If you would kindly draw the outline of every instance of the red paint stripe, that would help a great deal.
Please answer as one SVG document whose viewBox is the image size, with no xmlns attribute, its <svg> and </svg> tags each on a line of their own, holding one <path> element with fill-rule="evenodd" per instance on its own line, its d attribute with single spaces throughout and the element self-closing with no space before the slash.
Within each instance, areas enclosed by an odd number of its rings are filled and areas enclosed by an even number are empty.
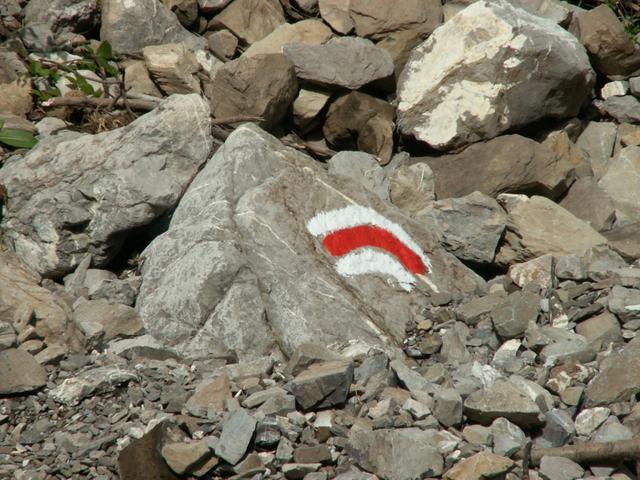
<svg viewBox="0 0 640 480">
<path fill-rule="evenodd" d="M 326 236 L 323 241 L 324 245 L 333 256 L 342 256 L 356 249 L 366 247 L 374 247 L 382 249 L 392 254 L 410 271 L 415 274 L 426 274 L 427 268 L 419 256 L 389 231 L 380 227 L 369 225 L 360 225 L 355 227 L 345 229 L 334 232 Z"/>
</svg>

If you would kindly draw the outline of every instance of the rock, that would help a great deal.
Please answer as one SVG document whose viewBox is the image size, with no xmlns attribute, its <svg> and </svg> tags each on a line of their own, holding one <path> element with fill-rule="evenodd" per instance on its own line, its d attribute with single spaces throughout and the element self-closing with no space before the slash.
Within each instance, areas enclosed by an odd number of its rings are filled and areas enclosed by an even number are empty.
<svg viewBox="0 0 640 480">
<path fill-rule="evenodd" d="M 615 352 L 604 360 L 598 374 L 588 385 L 585 391 L 585 401 L 588 406 L 606 405 L 615 402 L 626 401 L 640 391 L 640 383 L 634 374 L 640 366 L 640 339 L 636 337 L 624 346 L 621 351 Z"/>
<path fill-rule="evenodd" d="M 294 459 L 296 463 L 310 464 L 311 463 L 322 463 L 331 462 L 331 452 L 326 445 L 317 445 L 313 446 L 302 446 L 295 449 L 294 454 Z"/>
<path fill-rule="evenodd" d="M 124 337 L 130 337 L 142 333 L 144 327 L 136 310 L 131 307 L 119 304 L 112 303 L 106 300 L 92 300 L 79 305 L 74 309 L 73 316 L 73 320 L 88 339 L 96 336 L 98 341 L 103 341 L 107 342 L 115 338 Z"/>
<path fill-rule="evenodd" d="M 233 411 L 225 422 L 222 431 L 219 443 L 215 450 L 216 455 L 229 463 L 233 465 L 237 464 L 245 454 L 250 443 L 256 427 L 256 420 L 243 409 L 238 409 Z"/>
<path fill-rule="evenodd" d="M 619 285 L 614 285 L 610 292 L 608 300 L 608 309 L 618 317 L 623 323 L 638 317 L 638 310 L 640 310 L 640 290 L 633 288 L 626 288 Z"/>
<path fill-rule="evenodd" d="M 189 443 L 183 442 L 174 442 L 165 444 L 161 450 L 162 457 L 173 471 L 180 475 L 191 473 L 196 470 L 213 456 L 213 452 L 209 448 L 206 438 L 201 440 Z"/>
<path fill-rule="evenodd" d="M 312 408 L 326 408 L 343 404 L 346 400 L 353 377 L 353 366 L 351 362 L 339 361 L 333 361 L 314 364 L 302 372 L 287 384 L 287 388 L 295 397 L 297 403 L 305 410 Z"/>
<path fill-rule="evenodd" d="M 580 335 L 570 334 L 567 338 L 554 342 L 544 347 L 540 353 L 540 359 L 544 362 L 550 365 L 557 365 L 557 364 L 574 362 L 587 363 L 595 359 L 596 354 L 585 338 Z"/>
<path fill-rule="evenodd" d="M 340 151 L 328 161 L 328 171 L 330 175 L 339 175 L 350 178 L 355 182 L 357 182 L 374 192 L 383 200 L 389 200 L 389 183 L 382 168 L 374 156 L 363 152 Z"/>
<path fill-rule="evenodd" d="M 453 292 L 482 290 L 485 283 L 441 249 L 430 232 L 366 189 L 347 179 L 328 176 L 318 162 L 288 148 L 255 126 L 244 125 L 237 128 L 194 180 L 173 215 L 168 231 L 156 238 L 143 253 L 142 284 L 136 306 L 148 331 L 185 356 L 212 357 L 212 352 L 233 350 L 242 361 L 278 352 L 281 346 L 289 357 L 301 343 L 312 342 L 324 345 L 358 339 L 364 349 L 376 345 L 388 352 L 398 348 L 405 336 L 404 324 L 398 318 L 423 320 L 421 310 L 429 304 L 423 292 L 430 292 L 429 281 L 439 290 Z M 384 273 L 362 274 L 335 271 L 335 259 L 322 244 L 324 220 L 309 221 L 321 212 L 319 219 L 330 218 L 347 205 L 353 207 L 345 211 L 350 220 L 361 215 L 376 215 L 373 221 L 384 216 L 383 222 L 398 222 L 406 233 L 430 252 L 431 267 L 425 282 L 401 285 Z"/>
<path fill-rule="evenodd" d="M 320 345 L 313 343 L 302 343 L 295 351 L 291 357 L 284 370 L 286 374 L 296 376 L 313 365 L 319 363 L 337 361 L 343 361 L 346 359 L 341 355 Z"/>
<path fill-rule="evenodd" d="M 207 15 L 215 13 L 220 11 L 226 7 L 233 0 L 198 0 L 198 4 L 199 8 L 202 13 Z"/>
<path fill-rule="evenodd" d="M 462 399 L 458 392 L 454 389 L 449 388 L 436 391 L 433 401 L 433 414 L 440 423 L 441 424 L 446 427 L 458 426 L 462 421 L 463 404 Z"/>
<path fill-rule="evenodd" d="M 636 188 L 640 188 L 640 179 L 638 176 L 640 173 L 640 147 L 636 146 L 630 146 L 622 149 L 611 161 L 607 169 L 598 184 L 600 188 L 606 192 L 615 206 L 616 226 L 622 226 L 640 220 L 640 215 L 638 211 L 640 203 L 634 194 Z"/>
<path fill-rule="evenodd" d="M 118 460 L 118 472 L 122 480 L 137 480 L 143 478 L 152 478 L 160 480 L 178 480 L 179 477 L 174 474 L 165 461 L 160 453 L 163 445 L 167 440 L 168 432 L 177 427 L 169 420 L 164 420 L 158 424 L 140 438 L 134 440 L 119 453 Z"/>
<path fill-rule="evenodd" d="M 507 216 L 500 205 L 492 198 L 477 191 L 460 198 L 450 198 L 430 203 L 423 213 L 432 218 L 437 230 L 439 239 L 444 248 L 461 260 L 477 264 L 489 264 L 493 261 L 498 243 L 506 226 Z"/>
<path fill-rule="evenodd" d="M 205 102 L 196 95 L 170 97 L 156 109 L 124 127 L 97 135 L 66 133 L 45 138 L 19 162 L 4 165 L 0 172 L 0 181 L 10 193 L 11 200 L 0 225 L 4 238 L 20 256 L 40 273 L 49 276 L 60 276 L 72 270 L 87 253 L 91 253 L 94 265 L 104 265 L 117 253 L 130 230 L 150 223 L 175 204 L 192 176 L 205 161 L 210 148 L 209 131 L 209 111 Z"/>
<path fill-rule="evenodd" d="M 394 71 L 394 66 L 391 57 L 386 50 L 376 47 L 371 41 L 356 37 L 333 38 L 321 45 L 311 45 L 299 43 L 285 45 L 282 52 L 295 66 L 296 74 L 299 79 L 318 85 L 330 87 L 340 87 L 355 90 L 376 80 L 383 79 L 392 75 Z"/>
<path fill-rule="evenodd" d="M 109 42 L 116 53 L 124 54 L 137 52 L 148 46 L 183 42 L 190 48 L 205 48 L 205 40 L 191 33 L 182 26 L 173 12 L 158 0 L 102 0 L 102 8 L 100 38 Z M 153 17 L 153 22 L 147 21 Z"/>
<path fill-rule="evenodd" d="M 494 453 L 507 457 L 511 457 L 525 446 L 527 438 L 522 430 L 517 426 L 504 418 L 497 418 L 491 425 L 492 436 L 494 440 L 493 449 Z"/>
<path fill-rule="evenodd" d="M 555 408 L 546 413 L 546 420 L 542 436 L 547 441 L 548 441 L 551 447 L 558 447 L 569 443 L 575 435 L 575 428 L 573 420 L 570 414 L 566 410 Z"/>
<path fill-rule="evenodd" d="M 386 35 L 383 39 L 376 43 L 377 47 L 385 49 L 390 54 L 394 64 L 394 80 L 397 82 L 413 48 L 423 41 L 423 34 L 418 30 L 410 30 L 396 31 Z M 395 83 L 392 87 L 392 90 L 395 90 Z"/>
<path fill-rule="evenodd" d="M 402 134 L 412 136 L 440 150 L 444 150 L 495 137 L 508 130 L 523 126 L 546 117 L 563 118 L 576 115 L 587 98 L 595 78 L 584 49 L 574 37 L 552 21 L 533 15 L 504 1 L 482 1 L 474 3 L 433 32 L 429 39 L 414 49 L 399 80 L 398 89 L 398 127 Z M 548 52 L 549 47 L 552 53 L 540 58 L 542 52 Z M 491 78 L 491 82 L 476 80 L 481 79 Z"/>
<path fill-rule="evenodd" d="M 571 30 L 575 32 L 583 45 L 587 48 L 597 70 L 605 75 L 629 75 L 640 67 L 640 52 L 634 45 L 627 34 L 624 24 L 619 20 L 614 12 L 605 5 L 601 5 L 591 10 L 581 12 L 574 16 L 574 21 L 571 26 Z"/>
<path fill-rule="evenodd" d="M 305 478 L 313 472 L 315 472 L 321 467 L 320 463 L 303 464 L 297 463 L 290 463 L 282 465 L 282 469 L 283 473 L 287 479 L 297 480 Z"/>
<path fill-rule="evenodd" d="M 380 158 L 380 162 L 384 165 L 389 162 L 393 153 L 393 135 L 395 111 L 387 102 L 359 92 L 352 92 L 339 98 L 330 105 L 323 128 L 323 135 L 329 143 L 343 149 L 358 149 L 376 156 Z"/>
<path fill-rule="evenodd" d="M 532 140 L 518 135 L 505 135 L 480 144 L 472 145 L 460 153 L 432 158 L 419 158 L 427 162 L 434 174 L 436 195 L 439 200 L 452 197 L 461 197 L 469 194 L 476 190 L 494 198 L 501 193 L 535 193 L 552 198 L 557 197 L 569 187 L 575 178 L 577 166 L 568 158 L 556 155 L 551 149 Z"/>
<path fill-rule="evenodd" d="M 548 254 L 556 255 L 571 254 L 583 255 L 588 249 L 594 246 L 606 243 L 606 239 L 585 222 L 577 218 L 547 198 L 536 196 L 528 197 L 503 194 L 498 198 L 509 215 L 509 219 L 503 244 L 496 255 L 496 262 L 504 265 L 525 261 L 531 258 Z"/>
<path fill-rule="evenodd" d="M 31 95 L 32 83 L 29 77 L 24 78 L 28 74 L 28 70 L 17 53 L 9 50 L 0 50 L 0 113 L 5 114 L 12 114 L 21 117 L 23 117 L 32 110 L 33 102 Z"/>
<path fill-rule="evenodd" d="M 400 429 L 383 429 L 371 431 L 355 431 L 350 434 L 346 449 L 347 454 L 362 468 L 382 478 L 390 480 L 398 480 L 412 478 L 437 477 L 443 473 L 443 461 L 441 456 L 431 443 L 428 433 L 415 428 L 402 428 Z"/>
<path fill-rule="evenodd" d="M 134 372 L 118 366 L 104 366 L 91 368 L 74 377 L 67 378 L 60 384 L 49 392 L 50 397 L 57 402 L 69 406 L 76 406 L 85 398 L 93 394 L 97 394 L 113 390 L 114 388 L 130 381 L 139 381 L 139 376 Z"/>
<path fill-rule="evenodd" d="M 578 324 L 576 328 L 576 332 L 584 337 L 590 343 L 594 350 L 599 351 L 605 349 L 610 343 L 621 344 L 623 341 L 621 330 L 617 318 L 609 312 L 605 312 L 601 314 L 590 318 Z"/>
<path fill-rule="evenodd" d="M 475 325 L 481 321 L 490 318 L 489 314 L 505 302 L 505 298 L 506 296 L 504 292 L 494 293 L 473 299 L 460 305 L 456 310 L 457 317 L 468 325 Z"/>
<path fill-rule="evenodd" d="M 612 122 L 599 122 L 591 121 L 581 134 L 576 143 L 590 163 L 595 176 L 599 179 L 605 170 L 613 151 L 616 139 L 617 125 Z"/>
<path fill-rule="evenodd" d="M 195 74 L 200 68 L 197 60 L 184 43 L 168 43 L 168 44 L 149 46 L 142 49 L 145 63 L 151 77 L 154 81 L 167 96 L 176 93 L 184 94 L 201 92 L 200 82 Z"/>
<path fill-rule="evenodd" d="M 157 97 L 162 97 L 162 94 L 150 77 L 144 61 L 132 61 L 125 67 L 124 80 L 125 90 L 128 92 L 154 96 Z"/>
<path fill-rule="evenodd" d="M 433 173 L 430 167 L 425 163 L 417 163 L 410 165 L 402 165 L 393 170 L 389 178 L 389 194 L 391 202 L 397 207 L 405 211 L 411 215 L 414 215 L 423 210 L 435 199 Z"/>
<path fill-rule="evenodd" d="M 225 375 L 211 379 L 205 380 L 198 385 L 193 395 L 186 402 L 185 407 L 190 414 L 199 417 L 207 417 L 209 412 L 216 413 L 225 411 L 228 402 L 232 397 L 229 378 Z"/>
<path fill-rule="evenodd" d="M 527 329 L 531 325 L 535 325 L 539 312 L 540 298 L 537 294 L 527 291 L 517 291 L 512 293 L 505 299 L 503 303 L 496 307 L 490 314 L 496 333 L 503 339 L 508 339 L 521 336 Z"/>
<path fill-rule="evenodd" d="M 285 23 L 284 13 L 280 2 L 276 0 L 234 0 L 233 2 L 212 19 L 209 25 L 209 29 L 214 30 L 225 28 L 231 32 L 245 45 L 251 45 L 264 38 L 272 32 L 279 26 Z"/>
<path fill-rule="evenodd" d="M 631 429 L 620 423 L 617 417 L 611 415 L 597 430 L 592 437 L 594 442 L 610 442 L 624 440 L 630 440 L 635 436 Z"/>
<path fill-rule="evenodd" d="M 539 475 L 545 480 L 574 480 L 583 477 L 585 472 L 583 468 L 575 462 L 563 457 L 543 456 L 540 461 L 540 466 Z"/>
<path fill-rule="evenodd" d="M 580 256 L 576 255 L 564 255 L 557 257 L 555 267 L 555 276 L 560 280 L 582 280 L 586 279 L 586 268 Z"/>
<path fill-rule="evenodd" d="M 262 54 L 282 53 L 283 47 L 287 44 L 304 44 L 319 45 L 324 43 L 331 38 L 333 34 L 330 29 L 320 20 L 314 19 L 307 19 L 292 24 L 284 23 L 275 28 L 272 32 L 262 39 L 252 44 L 243 54 L 244 57 L 252 56 Z"/>
<path fill-rule="evenodd" d="M 603 232 L 603 234 L 607 239 L 612 248 L 621 253 L 622 256 L 629 260 L 640 258 L 640 245 L 639 241 L 640 237 L 640 222 L 636 222 L 621 227 L 615 228 L 607 232 Z"/>
<path fill-rule="evenodd" d="M 330 98 L 330 94 L 319 90 L 301 88 L 297 98 L 293 104 L 293 117 L 294 125 L 302 131 L 306 131 L 327 104 Z"/>
<path fill-rule="evenodd" d="M 409 0 L 403 3 L 402 8 L 394 8 L 397 6 L 383 0 L 350 0 L 349 5 L 349 15 L 354 25 L 356 34 L 361 37 L 376 39 L 383 38 L 392 33 L 407 30 L 416 30 L 425 35 L 429 34 L 442 23 L 442 7 L 440 2 L 436 0 L 429 0 L 425 2 L 418 0 Z"/>
<path fill-rule="evenodd" d="M 224 61 L 230 60 L 235 54 L 238 44 L 238 38 L 226 29 L 213 32 L 207 37 L 209 50 L 218 58 Z"/>
<path fill-rule="evenodd" d="M 398 359 L 391 362 L 390 367 L 396 375 L 400 384 L 406 388 L 411 393 L 414 398 L 420 398 L 434 391 L 434 385 L 430 382 L 418 372 L 409 368 L 403 361 Z"/>
<path fill-rule="evenodd" d="M 600 407 L 597 407 L 583 410 L 576 416 L 575 423 L 576 432 L 578 435 L 589 436 L 601 425 L 609 418 L 610 412 L 610 408 Z"/>
<path fill-rule="evenodd" d="M 618 96 L 610 97 L 604 101 L 603 106 L 602 106 L 606 113 L 620 123 L 640 123 L 640 115 L 639 111 L 640 107 L 640 102 L 634 97 L 630 95 L 626 95 L 624 96 Z"/>
<path fill-rule="evenodd" d="M 470 420 L 483 424 L 488 424 L 499 417 L 503 417 L 521 427 L 526 428 L 542 425 L 543 419 L 539 407 L 519 388 L 508 380 L 498 379 L 490 387 L 472 393 L 464 402 L 464 412 Z"/>
<path fill-rule="evenodd" d="M 33 356 L 23 350 L 10 348 L 0 352 L 0 395 L 24 393 L 39 389 L 47 384 L 47 374 L 44 368 L 35 360 Z"/>
<path fill-rule="evenodd" d="M 627 267 L 627 265 L 623 257 L 611 248 L 609 245 L 604 244 L 589 248 L 583 257 L 585 265 L 590 276 L 594 276 L 594 274 L 606 275 L 610 272 L 618 271 Z"/>
<path fill-rule="evenodd" d="M 616 218 L 616 211 L 614 202 L 606 190 L 598 185 L 596 178 L 592 177 L 584 177 L 576 180 L 567 193 L 558 204 L 578 218 L 587 222 L 596 230 L 600 232 L 611 229 Z"/>
<path fill-rule="evenodd" d="M 442 347 L 440 353 L 443 360 L 451 362 L 462 363 L 466 363 L 472 360 L 472 356 L 466 347 L 467 341 L 469 334 L 469 328 L 461 322 L 457 322 L 453 324 L 452 328 L 447 329 L 442 336 Z"/>
<path fill-rule="evenodd" d="M 280 54 L 249 56 L 225 63 L 216 73 L 210 84 L 205 85 L 205 93 L 209 100 L 213 116 L 219 118 L 232 117 L 240 115 L 252 115 L 262 117 L 260 124 L 263 128 L 272 129 L 282 120 L 289 106 L 296 97 L 298 88 L 294 71 L 292 64 Z"/>
<path fill-rule="evenodd" d="M 534 283 L 542 289 L 552 289 L 554 285 L 554 257 L 551 255 L 544 255 L 522 263 L 514 264 L 509 267 L 508 276 L 515 284 L 522 288 L 529 284 Z"/>
<path fill-rule="evenodd" d="M 604 85 L 601 90 L 601 97 L 605 100 L 610 97 L 615 96 L 622 96 L 627 94 L 629 90 L 629 83 L 625 81 L 612 81 L 614 82 L 609 82 Z"/>
<path fill-rule="evenodd" d="M 332 29 L 341 34 L 345 35 L 350 33 L 354 28 L 354 24 L 349 13 L 349 7 L 351 3 L 351 0 L 318 0 L 319 12 L 322 18 Z"/>
<path fill-rule="evenodd" d="M 515 464 L 508 458 L 486 451 L 482 451 L 468 458 L 462 460 L 445 473 L 445 478 L 451 480 L 481 480 L 487 478 L 493 478 L 505 473 Z"/>
</svg>

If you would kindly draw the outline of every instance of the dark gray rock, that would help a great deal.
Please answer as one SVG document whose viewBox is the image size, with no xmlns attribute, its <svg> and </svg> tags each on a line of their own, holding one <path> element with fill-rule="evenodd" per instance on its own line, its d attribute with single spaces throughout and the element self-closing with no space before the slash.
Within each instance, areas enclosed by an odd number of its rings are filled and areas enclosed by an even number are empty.
<svg viewBox="0 0 640 480">
<path fill-rule="evenodd" d="M 540 298 L 537 294 L 527 291 L 516 291 L 509 295 L 504 301 L 491 312 L 491 317 L 495 331 L 501 337 L 507 339 L 517 337 L 523 334 L 530 325 L 535 325 L 540 309 Z"/>
<path fill-rule="evenodd" d="M 256 427 L 256 420 L 243 409 L 240 408 L 233 411 L 224 423 L 220 440 L 215 450 L 216 455 L 229 463 L 233 465 L 237 464 L 247 451 Z"/>
<path fill-rule="evenodd" d="M 576 463 L 566 458 L 549 456 L 543 456 L 540 462 L 540 466 L 539 475 L 545 480 L 574 480 L 583 477 L 584 473 L 584 469 Z"/>
<path fill-rule="evenodd" d="M 459 393 L 454 389 L 440 389 L 434 394 L 432 410 L 435 417 L 443 426 L 450 427 L 459 425 L 462 421 L 463 415 L 463 402 Z"/>
<path fill-rule="evenodd" d="M 570 413 L 564 409 L 554 408 L 545 414 L 546 421 L 542 433 L 543 439 L 548 442 L 550 447 L 557 447 L 565 445 L 569 443 L 575 435 L 575 427 Z"/>
<path fill-rule="evenodd" d="M 341 405 L 346 401 L 353 378 L 353 363 L 346 361 L 335 361 L 314 364 L 294 378 L 287 386 L 288 390 L 294 395 L 297 402 L 303 409 L 316 408 L 326 408 Z"/>
<path fill-rule="evenodd" d="M 604 102 L 603 107 L 607 114 L 612 117 L 620 123 L 640 123 L 640 102 L 633 96 L 627 95 L 625 96 L 614 96 L 607 98 Z"/>
</svg>

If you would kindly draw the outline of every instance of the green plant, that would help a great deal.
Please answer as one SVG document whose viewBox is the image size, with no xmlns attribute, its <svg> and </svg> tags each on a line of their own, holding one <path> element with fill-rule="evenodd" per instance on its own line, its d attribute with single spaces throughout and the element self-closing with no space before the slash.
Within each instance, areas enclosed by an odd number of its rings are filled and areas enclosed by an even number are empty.
<svg viewBox="0 0 640 480">
<path fill-rule="evenodd" d="M 37 144 L 37 139 L 29 132 L 16 129 L 4 128 L 4 121 L 0 120 L 0 143 L 9 146 L 17 148 L 31 148 Z"/>
</svg>

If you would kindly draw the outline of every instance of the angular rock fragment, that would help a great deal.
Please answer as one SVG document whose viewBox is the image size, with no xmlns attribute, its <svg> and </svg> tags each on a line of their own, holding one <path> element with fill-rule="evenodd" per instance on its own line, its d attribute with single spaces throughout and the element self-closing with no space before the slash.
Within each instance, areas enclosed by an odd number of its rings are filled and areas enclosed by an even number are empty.
<svg viewBox="0 0 640 480">
<path fill-rule="evenodd" d="M 430 167 L 425 163 L 417 163 L 410 165 L 402 165 L 394 169 L 389 176 L 389 194 L 391 202 L 397 207 L 405 211 L 411 215 L 416 215 L 421 212 L 435 199 L 433 173 Z"/>
<path fill-rule="evenodd" d="M 585 472 L 583 468 L 578 464 L 567 458 L 550 456 L 543 456 L 540 461 L 539 475 L 545 480 L 575 480 L 583 477 Z"/>
<path fill-rule="evenodd" d="M 349 4 L 349 15 L 354 25 L 356 34 L 361 37 L 376 39 L 383 38 L 391 33 L 407 30 L 415 30 L 426 36 L 442 23 L 442 4 L 437 0 L 408 0 L 404 1 L 401 8 L 391 2 L 383 0 L 351 0 Z"/>
<path fill-rule="evenodd" d="M 526 291 L 516 291 L 509 295 L 502 304 L 496 307 L 491 313 L 491 317 L 495 331 L 501 338 L 508 339 L 520 336 L 525 332 L 530 325 L 535 325 L 539 311 L 540 297 L 534 293 Z"/>
<path fill-rule="evenodd" d="M 206 159 L 210 149 L 209 130 L 210 121 L 208 105 L 196 95 L 170 97 L 156 109 L 124 127 L 97 135 L 81 134 L 69 132 L 45 138 L 19 162 L 4 165 L 0 172 L 0 183 L 5 185 L 12 199 L 0 224 L 5 243 L 41 274 L 52 277 L 65 275 L 90 252 L 95 265 L 104 265 L 117 253 L 130 230 L 149 223 L 175 204 L 193 175 Z"/>
<path fill-rule="evenodd" d="M 127 92 L 153 96 L 158 97 L 162 97 L 162 94 L 150 77 L 144 61 L 132 61 L 126 65 L 124 75 L 124 85 Z"/>
<path fill-rule="evenodd" d="M 313 124 L 313 122 L 322 110 L 327 104 L 330 98 L 330 94 L 319 90 L 301 88 L 297 98 L 293 104 L 293 120 L 296 127 L 304 131 Z"/>
<path fill-rule="evenodd" d="M 349 13 L 349 7 L 352 0 L 318 0 L 319 12 L 322 18 L 332 29 L 341 34 L 349 34 L 354 28 L 354 24 Z"/>
<path fill-rule="evenodd" d="M 252 44 L 242 55 L 245 57 L 263 54 L 282 53 L 283 47 L 287 44 L 305 44 L 320 45 L 330 39 L 333 35 L 330 29 L 322 21 L 315 19 L 307 19 L 293 24 L 288 23 L 284 23 L 280 25 L 268 35 L 262 39 Z"/>
<path fill-rule="evenodd" d="M 291 44 L 283 46 L 283 54 L 293 62 L 298 78 L 322 86 L 340 87 L 355 90 L 376 80 L 387 78 L 393 74 L 394 68 L 393 62 L 388 52 L 375 46 L 371 41 L 356 37 L 342 37 L 331 39 L 321 45 Z"/>
<path fill-rule="evenodd" d="M 445 473 L 445 478 L 449 480 L 482 480 L 486 478 L 493 478 L 505 473 L 514 465 L 513 461 L 503 456 L 497 455 L 488 451 L 483 451 L 461 461 Z"/>
<path fill-rule="evenodd" d="M 640 102 L 634 96 L 628 95 L 620 96 L 610 97 L 605 100 L 602 107 L 608 115 L 612 117 L 620 123 L 640 123 Z"/>
<path fill-rule="evenodd" d="M 195 93 L 200 93 L 201 89 L 199 80 L 195 74 L 200 68 L 197 60 L 193 53 L 190 52 L 184 43 L 171 43 L 167 44 L 144 47 L 142 51 L 147 69 L 151 77 L 164 93 L 168 95 L 176 93 L 182 94 Z"/>
<path fill-rule="evenodd" d="M 285 369 L 285 373 L 296 376 L 316 363 L 345 360 L 343 356 L 320 345 L 313 343 L 303 343 L 298 347 L 289 360 Z"/>
<path fill-rule="evenodd" d="M 353 378 L 353 366 L 351 362 L 339 361 L 315 363 L 295 377 L 287 386 L 288 390 L 294 395 L 298 404 L 304 409 L 317 408 L 325 408 L 342 405 L 346 401 Z"/>
<path fill-rule="evenodd" d="M 225 422 L 219 442 L 215 450 L 216 455 L 233 465 L 237 464 L 245 454 L 253 436 L 256 425 L 256 420 L 243 409 L 239 408 L 231 413 Z"/>
<path fill-rule="evenodd" d="M 618 153 L 610 162 L 598 185 L 610 198 L 615 208 L 616 226 L 621 226 L 635 222 L 640 221 L 640 202 L 636 194 L 640 185 L 640 147 L 636 146 L 630 146 L 622 149 Z"/>
<path fill-rule="evenodd" d="M 186 402 L 185 407 L 190 414 L 199 417 L 207 417 L 209 413 L 218 413 L 222 412 L 226 409 L 227 403 L 232 397 L 229 379 L 225 374 L 221 376 L 210 380 L 205 380 L 197 386 L 195 392 Z"/>
<path fill-rule="evenodd" d="M 44 368 L 35 360 L 33 356 L 21 349 L 8 349 L 0 352 L 0 395 L 24 393 L 39 389 L 47 383 L 47 374 Z"/>
<path fill-rule="evenodd" d="M 1 50 L 0 55 L 0 113 L 7 114 L 12 114 L 23 118 L 32 108 L 33 102 L 31 95 L 32 86 L 30 77 L 27 76 L 28 70 L 17 53 L 9 50 Z"/>
<path fill-rule="evenodd" d="M 425 142 L 435 148 L 444 150 L 495 137 L 506 130 L 522 126 L 546 117 L 562 118 L 573 116 L 578 112 L 589 94 L 595 78 L 585 50 L 574 37 L 552 21 L 533 15 L 505 1 L 483 1 L 476 2 L 434 31 L 428 40 L 414 50 L 399 80 L 398 93 L 398 124 L 400 132 Z"/>
<path fill-rule="evenodd" d="M 103 300 L 93 300 L 80 304 L 74 309 L 73 316 L 74 321 L 82 331 L 87 339 L 94 338 L 94 340 L 107 342 L 119 337 L 130 337 L 142 333 L 144 327 L 136 310 L 131 307 Z"/>
<path fill-rule="evenodd" d="M 616 138 L 617 126 L 614 122 L 597 122 L 593 121 L 588 123 L 586 127 L 577 140 L 576 144 L 583 152 L 585 156 L 589 161 L 595 176 L 599 179 L 602 175 L 612 155 Z"/>
<path fill-rule="evenodd" d="M 77 376 L 68 378 L 50 392 L 50 396 L 57 402 L 70 406 L 78 405 L 84 398 L 95 393 L 102 393 L 130 381 L 135 381 L 139 380 L 139 376 L 134 372 L 118 366 L 106 366 L 104 367 L 95 367 L 85 371 Z"/>
<path fill-rule="evenodd" d="M 360 183 L 370 190 L 375 192 L 384 200 L 389 200 L 389 184 L 384 171 L 374 156 L 363 152 L 355 151 L 340 151 L 328 161 L 328 173 L 331 175 L 339 175 L 350 178 L 354 181 Z"/>
<path fill-rule="evenodd" d="M 250 45 L 264 38 L 272 32 L 279 26 L 285 23 L 284 13 L 281 5 L 278 0 L 235 0 L 230 4 L 224 10 L 213 18 L 209 25 L 209 29 L 216 29 L 225 28 L 230 31 L 245 45 Z"/>
<path fill-rule="evenodd" d="M 551 289 L 554 285 L 554 257 L 551 255 L 544 255 L 522 263 L 514 264 L 509 267 L 508 275 L 515 284 L 522 288 L 529 284 L 534 283 L 542 289 Z"/>
<path fill-rule="evenodd" d="M 580 219 L 586 221 L 596 230 L 600 232 L 611 229 L 616 219 L 616 210 L 614 201 L 606 190 L 598 184 L 596 178 L 592 177 L 584 177 L 576 180 L 567 193 L 558 204 Z"/>
<path fill-rule="evenodd" d="M 214 455 L 209 447 L 206 439 L 193 442 L 174 442 L 165 444 L 160 451 L 163 458 L 174 472 L 180 475 L 191 473 L 198 469 L 202 465 L 208 461 Z"/>
</svg>

